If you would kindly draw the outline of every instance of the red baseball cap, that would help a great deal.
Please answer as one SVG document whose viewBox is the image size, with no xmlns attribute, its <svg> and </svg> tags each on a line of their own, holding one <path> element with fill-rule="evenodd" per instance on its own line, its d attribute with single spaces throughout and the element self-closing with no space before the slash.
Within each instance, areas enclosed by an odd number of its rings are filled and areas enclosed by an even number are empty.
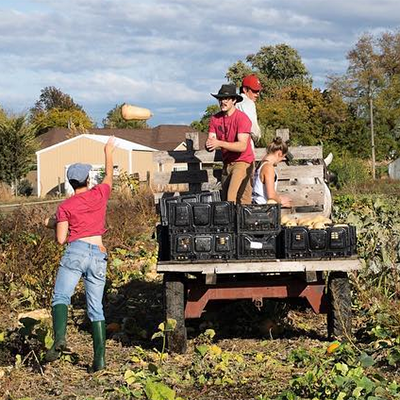
<svg viewBox="0 0 400 400">
<path fill-rule="evenodd" d="M 244 87 L 248 87 L 253 90 L 261 90 L 262 88 L 260 81 L 256 75 L 252 74 L 253 75 L 248 75 L 243 78 L 242 85 Z"/>
</svg>

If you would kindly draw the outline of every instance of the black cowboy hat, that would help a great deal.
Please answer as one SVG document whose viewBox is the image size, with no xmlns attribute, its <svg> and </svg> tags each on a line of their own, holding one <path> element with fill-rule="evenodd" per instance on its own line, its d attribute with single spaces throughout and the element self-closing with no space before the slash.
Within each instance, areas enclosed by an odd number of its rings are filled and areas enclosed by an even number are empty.
<svg viewBox="0 0 400 400">
<path fill-rule="evenodd" d="M 230 97 L 235 98 L 237 103 L 242 101 L 243 97 L 239 94 L 236 93 L 236 86 L 233 84 L 223 84 L 217 94 L 215 94 L 211 93 L 212 96 L 218 99 L 228 98 Z"/>
</svg>

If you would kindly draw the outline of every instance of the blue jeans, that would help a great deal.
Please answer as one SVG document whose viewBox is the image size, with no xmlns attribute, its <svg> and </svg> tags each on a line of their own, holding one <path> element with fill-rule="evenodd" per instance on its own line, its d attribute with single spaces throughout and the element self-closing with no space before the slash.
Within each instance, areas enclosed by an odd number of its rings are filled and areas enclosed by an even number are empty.
<svg viewBox="0 0 400 400">
<path fill-rule="evenodd" d="M 52 305 L 63 304 L 69 305 L 71 302 L 71 298 L 81 277 L 83 277 L 85 288 L 88 318 L 92 321 L 103 321 L 104 319 L 102 300 L 106 279 L 107 254 L 101 251 L 98 245 L 93 245 L 79 240 L 77 240 L 69 244 L 61 260 L 59 269 L 57 274 L 53 298 Z"/>
</svg>

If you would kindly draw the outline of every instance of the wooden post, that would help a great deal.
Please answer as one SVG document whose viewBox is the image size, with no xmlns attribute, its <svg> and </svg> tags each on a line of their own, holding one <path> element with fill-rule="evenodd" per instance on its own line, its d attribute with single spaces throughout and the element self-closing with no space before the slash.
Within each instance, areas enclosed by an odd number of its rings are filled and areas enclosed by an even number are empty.
<svg viewBox="0 0 400 400">
<path fill-rule="evenodd" d="M 186 138 L 187 150 L 190 151 L 198 151 L 199 149 L 199 136 L 198 132 L 190 132 L 185 134 Z"/>
<path fill-rule="evenodd" d="M 376 170 L 375 149 L 374 130 L 373 109 L 373 99 L 371 93 L 370 95 L 369 101 L 370 115 L 370 121 L 371 141 L 372 162 L 372 177 L 374 181 L 376 178 Z"/>
<path fill-rule="evenodd" d="M 276 137 L 281 137 L 284 142 L 288 141 L 290 138 L 290 136 L 289 129 L 276 129 Z"/>
<path fill-rule="evenodd" d="M 146 171 L 146 178 L 147 186 L 151 186 L 150 185 L 151 176 L 150 171 Z"/>
</svg>

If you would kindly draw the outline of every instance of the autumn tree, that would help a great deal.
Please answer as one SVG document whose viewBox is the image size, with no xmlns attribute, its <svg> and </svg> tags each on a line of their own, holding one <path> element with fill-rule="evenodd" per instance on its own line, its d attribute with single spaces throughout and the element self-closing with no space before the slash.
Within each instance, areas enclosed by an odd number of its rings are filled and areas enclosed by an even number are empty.
<svg viewBox="0 0 400 400">
<path fill-rule="evenodd" d="M 216 113 L 220 110 L 219 106 L 215 104 L 216 105 L 211 105 L 206 108 L 205 112 L 201 118 L 202 119 L 194 121 L 189 125 L 198 132 L 208 132 L 209 124 L 211 116 Z"/>
<path fill-rule="evenodd" d="M 35 105 L 30 111 L 30 122 L 37 126 L 37 134 L 39 135 L 54 127 L 69 128 L 73 125 L 79 131 L 83 133 L 89 128 L 93 126 L 93 122 L 79 104 L 75 103 L 71 96 L 62 92 L 60 89 L 53 87 L 47 87 L 42 89 L 40 97 L 38 101 L 36 101 Z"/>
<path fill-rule="evenodd" d="M 4 121 L 7 117 L 6 113 L 2 108 L 0 105 L 0 121 Z"/>
<path fill-rule="evenodd" d="M 62 92 L 61 90 L 52 86 L 48 86 L 41 90 L 41 93 L 38 101 L 36 101 L 35 106 L 31 110 L 32 114 L 53 110 L 51 109 L 72 110 L 76 110 L 83 111 L 83 108 L 79 104 L 75 103 L 71 96 Z"/>
<path fill-rule="evenodd" d="M 148 129 L 149 127 L 145 120 L 132 120 L 128 121 L 124 119 L 121 114 L 121 109 L 124 104 L 116 105 L 116 106 L 108 112 L 106 118 L 102 121 L 104 128 L 125 129 Z"/>
<path fill-rule="evenodd" d="M 17 193 L 19 181 L 33 168 L 35 161 L 35 152 L 38 148 L 38 144 L 35 137 L 36 132 L 36 128 L 28 122 L 25 116 L 13 116 L 0 121 L 0 180 L 12 186 Z"/>
<path fill-rule="evenodd" d="M 386 159 L 390 156 L 398 156 L 399 148 L 400 112 L 399 98 L 400 94 L 400 69 L 398 62 L 400 55 L 400 33 L 385 33 L 378 38 L 370 34 L 362 35 L 352 50 L 348 53 L 347 57 L 349 64 L 345 75 L 329 78 L 329 87 L 340 92 L 356 113 L 359 118 L 363 120 L 365 126 L 369 131 L 370 141 L 369 145 L 374 177 L 375 177 L 375 159 Z"/>
<path fill-rule="evenodd" d="M 344 101 L 342 91 L 332 87 L 323 91 L 312 87 L 312 80 L 298 52 L 287 44 L 281 44 L 273 46 L 263 46 L 257 53 L 248 55 L 245 61 L 239 60 L 230 67 L 226 75 L 227 79 L 239 86 L 244 76 L 254 72 L 262 82 L 263 88 L 260 98 L 256 104 L 259 122 L 262 132 L 262 137 L 257 146 L 264 146 L 274 137 L 276 129 L 289 128 L 292 143 L 298 145 L 315 145 L 324 144 L 324 149 L 331 150 L 338 154 L 345 151 L 352 153 L 359 154 L 358 143 L 362 144 L 361 152 L 368 148 L 366 140 L 364 120 L 359 118 L 358 110 L 354 105 Z M 207 131 L 210 116 L 217 111 L 218 107 L 209 106 L 200 121 L 194 121 L 191 126 L 200 131 Z"/>
<path fill-rule="evenodd" d="M 279 44 L 272 46 L 263 46 L 257 53 L 248 55 L 246 59 L 247 64 L 242 61 L 238 61 L 229 68 L 226 76 L 229 81 L 234 83 L 239 87 L 244 76 L 250 73 L 255 73 L 259 78 L 264 88 L 262 92 L 262 96 L 272 96 L 276 90 L 289 86 L 297 86 L 302 85 L 311 86 L 312 82 L 311 78 L 298 52 L 293 48 L 286 44 Z"/>
</svg>

